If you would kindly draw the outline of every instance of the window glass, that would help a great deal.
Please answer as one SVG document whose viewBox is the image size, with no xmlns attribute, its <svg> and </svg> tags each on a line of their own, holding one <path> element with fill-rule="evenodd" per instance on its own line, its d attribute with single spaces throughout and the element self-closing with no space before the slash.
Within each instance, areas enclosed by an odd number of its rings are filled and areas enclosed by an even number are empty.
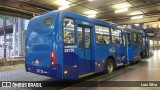
<svg viewBox="0 0 160 90">
<path fill-rule="evenodd" d="M 137 34 L 137 43 L 141 45 L 142 45 L 143 41 L 142 40 L 142 35 L 141 34 Z"/>
<path fill-rule="evenodd" d="M 145 37 L 143 37 L 143 47 L 145 47 Z"/>
<path fill-rule="evenodd" d="M 46 18 L 44 21 L 44 24 L 51 24 L 52 22 L 52 17 L 48 17 L 50 18 Z"/>
<path fill-rule="evenodd" d="M 137 35 L 134 33 L 130 33 L 131 37 L 130 39 L 132 43 L 137 43 Z"/>
<path fill-rule="evenodd" d="M 73 20 L 71 19 L 65 18 L 63 22 L 63 27 L 64 39 L 64 43 L 67 44 L 75 44 L 75 25 Z"/>
<path fill-rule="evenodd" d="M 90 48 L 91 45 L 89 44 L 91 44 L 90 39 L 90 28 L 85 28 L 85 48 Z"/>
<path fill-rule="evenodd" d="M 82 27 L 78 27 L 78 36 L 79 48 L 83 48 L 83 44 L 82 35 L 83 37 L 82 32 Z"/>
<path fill-rule="evenodd" d="M 115 30 L 111 29 L 112 37 L 112 43 L 115 44 L 121 44 L 122 42 L 121 30 Z"/>
<path fill-rule="evenodd" d="M 96 25 L 95 27 L 96 39 L 96 43 L 99 44 L 109 44 L 110 42 L 110 35 L 109 28 Z"/>
<path fill-rule="evenodd" d="M 135 43 L 141 44 L 142 42 L 142 38 L 140 34 L 136 33 L 131 33 L 131 40 L 134 44 Z"/>
<path fill-rule="evenodd" d="M 123 43 L 125 47 L 126 42 L 126 39 L 124 33 L 122 36 L 123 40 L 124 43 Z"/>
<path fill-rule="evenodd" d="M 129 39 L 130 35 L 129 33 L 125 34 L 122 35 L 124 47 L 125 46 L 130 43 L 129 42 L 130 37 Z"/>
</svg>

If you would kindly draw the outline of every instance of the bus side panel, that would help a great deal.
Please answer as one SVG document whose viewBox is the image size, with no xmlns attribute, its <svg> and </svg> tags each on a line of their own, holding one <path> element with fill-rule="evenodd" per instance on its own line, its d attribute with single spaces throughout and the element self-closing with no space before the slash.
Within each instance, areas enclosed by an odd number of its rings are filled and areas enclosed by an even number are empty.
<svg viewBox="0 0 160 90">
<path fill-rule="evenodd" d="M 78 72 L 79 74 L 78 67 L 78 60 L 80 61 L 78 57 L 74 52 L 66 52 L 68 53 L 64 52 L 63 53 L 63 57 L 65 57 L 64 62 L 64 68 L 63 66 L 64 70 L 64 76 L 63 74 L 64 77 L 62 78 L 67 79 L 77 79 L 78 77 Z M 73 50 L 76 51 L 76 49 Z"/>
<path fill-rule="evenodd" d="M 129 62 L 134 62 L 134 55 L 133 50 L 133 46 L 129 46 L 131 47 L 128 47 L 128 56 Z"/>
<path fill-rule="evenodd" d="M 135 43 L 134 45 L 133 43 L 133 62 L 140 60 L 139 57 L 140 53 L 142 52 L 142 48 L 139 43 Z"/>
<path fill-rule="evenodd" d="M 139 55 L 141 51 L 141 48 L 139 44 L 138 43 L 134 43 L 136 44 L 133 44 L 133 53 L 134 57 L 133 55 L 134 62 L 139 60 Z"/>
<path fill-rule="evenodd" d="M 140 59 L 140 57 L 139 57 L 142 52 L 142 55 L 144 55 L 145 54 L 144 49 L 142 45 L 138 44 L 137 47 L 136 59 L 135 57 L 136 61 L 139 61 Z M 145 56 L 141 57 L 143 58 Z"/>
<path fill-rule="evenodd" d="M 108 56 L 113 56 L 115 59 L 115 50 L 110 52 L 109 53 L 109 49 L 115 48 L 111 45 L 105 45 L 107 44 L 103 45 L 95 45 L 95 55 L 94 53 L 95 57 L 95 72 L 99 72 L 104 71 L 104 66 L 107 60 Z"/>
<path fill-rule="evenodd" d="M 116 56 L 115 61 L 116 59 L 117 66 L 119 66 L 123 65 L 127 63 L 127 61 L 125 57 L 125 52 L 124 51 L 125 49 L 123 44 L 118 44 L 120 45 L 115 45 L 115 50 L 116 48 L 115 52 L 116 50 Z"/>
<path fill-rule="evenodd" d="M 130 62 L 134 62 L 139 60 L 139 54 L 141 50 L 138 46 L 134 44 L 134 45 L 129 47 L 128 50 L 129 63 Z"/>
</svg>

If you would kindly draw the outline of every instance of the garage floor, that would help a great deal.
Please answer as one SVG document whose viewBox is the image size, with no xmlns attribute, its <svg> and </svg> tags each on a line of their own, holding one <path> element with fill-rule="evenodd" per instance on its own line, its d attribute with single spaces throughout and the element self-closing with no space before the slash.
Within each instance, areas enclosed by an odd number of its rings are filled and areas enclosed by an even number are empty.
<svg viewBox="0 0 160 90">
<path fill-rule="evenodd" d="M 154 53 L 153 54 L 153 56 L 149 58 L 144 60 L 141 62 L 137 64 L 132 65 L 121 69 L 114 72 L 110 75 L 102 75 L 95 78 L 89 80 L 89 81 L 129 81 L 128 83 L 132 82 L 133 81 L 159 81 L 160 83 L 160 50 L 155 50 L 150 52 Z M 85 87 L 79 87 L 78 88 L 73 86 L 73 87 L 63 89 L 66 90 L 76 90 L 74 89 L 79 90 L 160 90 L 160 84 L 159 82 L 159 87 L 87 87 L 89 86 Z M 103 84 L 104 86 L 105 82 Z M 107 85 L 108 82 L 106 82 Z M 80 85 L 82 86 L 84 84 Z"/>
</svg>

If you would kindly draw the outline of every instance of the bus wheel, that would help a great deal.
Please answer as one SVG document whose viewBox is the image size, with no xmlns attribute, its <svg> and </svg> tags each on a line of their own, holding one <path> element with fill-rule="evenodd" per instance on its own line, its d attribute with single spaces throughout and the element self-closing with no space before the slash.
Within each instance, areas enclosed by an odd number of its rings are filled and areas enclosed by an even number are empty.
<svg viewBox="0 0 160 90">
<path fill-rule="evenodd" d="M 143 53 L 140 53 L 139 56 L 139 62 L 141 62 L 143 58 Z"/>
<path fill-rule="evenodd" d="M 143 57 L 141 53 L 139 56 L 139 62 L 143 61 L 142 60 L 142 56 Z"/>
<path fill-rule="evenodd" d="M 114 68 L 114 63 L 112 59 L 113 58 L 109 58 L 106 63 L 105 68 L 106 73 L 110 74 L 111 73 L 113 72 Z"/>
</svg>

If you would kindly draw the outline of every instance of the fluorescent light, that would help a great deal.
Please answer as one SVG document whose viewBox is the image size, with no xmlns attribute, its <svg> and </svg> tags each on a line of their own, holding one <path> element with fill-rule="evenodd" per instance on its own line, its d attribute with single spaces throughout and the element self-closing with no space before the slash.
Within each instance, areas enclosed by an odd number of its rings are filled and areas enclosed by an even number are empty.
<svg viewBox="0 0 160 90">
<path fill-rule="evenodd" d="M 130 18 L 132 19 L 138 19 L 143 18 L 143 15 L 139 15 L 141 16 L 134 16 Z"/>
<path fill-rule="evenodd" d="M 135 26 L 139 26 L 139 24 L 134 24 Z"/>
<path fill-rule="evenodd" d="M 71 6 L 68 5 L 60 7 L 59 8 L 58 10 L 62 10 L 66 9 L 70 7 Z"/>
<path fill-rule="evenodd" d="M 140 11 L 134 11 L 130 13 L 128 14 L 130 15 L 135 15 L 144 14 Z"/>
<path fill-rule="evenodd" d="M 95 1 L 93 0 L 87 0 L 90 1 Z"/>
<path fill-rule="evenodd" d="M 86 17 L 95 18 L 96 16 L 94 13 L 93 15 L 89 15 Z"/>
<path fill-rule="evenodd" d="M 56 4 L 60 6 L 65 6 L 70 4 L 71 2 L 64 0 L 58 0 L 54 2 Z"/>
<path fill-rule="evenodd" d="M 113 6 L 114 8 L 118 9 L 123 8 L 127 8 L 131 6 L 130 4 L 126 3 L 119 3 L 121 4 L 117 4 Z"/>
<path fill-rule="evenodd" d="M 93 10 L 89 10 L 89 11 L 84 12 L 84 14 L 91 15 L 99 13 L 98 12 Z"/>
<path fill-rule="evenodd" d="M 124 9 L 115 10 L 115 13 L 122 13 L 128 11 L 128 8 L 122 8 Z"/>
</svg>

